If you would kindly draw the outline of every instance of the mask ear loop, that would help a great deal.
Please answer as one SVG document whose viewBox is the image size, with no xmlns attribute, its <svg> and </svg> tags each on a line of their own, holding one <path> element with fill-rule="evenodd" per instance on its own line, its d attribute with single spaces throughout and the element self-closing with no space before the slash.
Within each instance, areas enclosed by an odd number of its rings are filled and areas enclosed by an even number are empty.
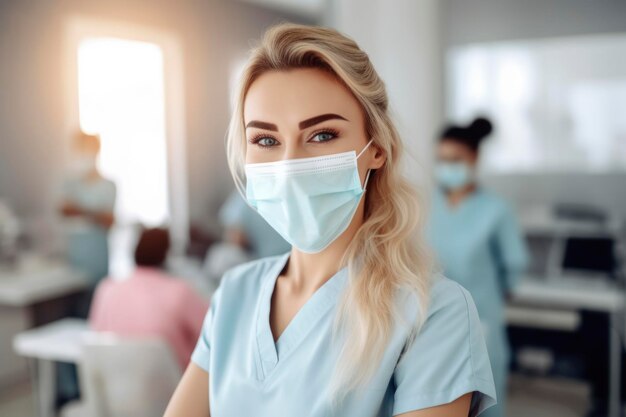
<svg viewBox="0 0 626 417">
<path fill-rule="evenodd" d="M 370 140 L 357 156 L 356 158 L 358 161 L 358 159 L 364 152 L 373 142 L 373 139 L 370 139 Z"/>
<path fill-rule="evenodd" d="M 364 192 L 366 191 L 368 182 L 369 180 L 370 174 L 372 170 L 370 169 L 368 169 L 366 176 L 365 183 L 364 181 L 363 188 L 362 186 Z"/>
<path fill-rule="evenodd" d="M 371 169 L 368 169 L 365 181 L 362 187 L 364 192 L 366 191 L 367 183 L 368 183 L 371 171 Z M 373 139 L 370 139 L 370 140 L 367 144 L 361 151 L 357 156 L 356 158 L 357 160 L 373 142 Z"/>
</svg>

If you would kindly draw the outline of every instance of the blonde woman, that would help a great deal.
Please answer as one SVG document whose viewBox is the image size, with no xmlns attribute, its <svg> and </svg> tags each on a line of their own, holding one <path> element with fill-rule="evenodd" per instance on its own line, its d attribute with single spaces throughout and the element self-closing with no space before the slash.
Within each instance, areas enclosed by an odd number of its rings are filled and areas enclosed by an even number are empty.
<svg viewBox="0 0 626 417">
<path fill-rule="evenodd" d="M 251 55 L 241 81 L 227 142 L 229 163 L 235 180 L 251 206 L 293 246 L 289 253 L 245 264 L 226 273 L 214 297 L 190 364 L 168 406 L 166 417 L 221 416 L 382 416 L 447 417 L 476 416 L 495 402 L 493 379 L 477 313 L 470 295 L 456 283 L 434 274 L 420 237 L 421 211 L 416 194 L 399 172 L 403 146 L 390 118 L 385 87 L 368 58 L 354 42 L 334 30 L 287 24 L 271 28 Z"/>
</svg>

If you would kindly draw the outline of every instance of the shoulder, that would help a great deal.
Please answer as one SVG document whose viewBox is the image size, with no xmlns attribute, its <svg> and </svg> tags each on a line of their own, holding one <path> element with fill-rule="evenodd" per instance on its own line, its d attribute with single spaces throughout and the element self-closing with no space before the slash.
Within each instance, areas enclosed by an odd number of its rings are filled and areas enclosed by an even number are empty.
<svg viewBox="0 0 626 417">
<path fill-rule="evenodd" d="M 414 337 L 407 338 L 394 369 L 394 377 L 397 383 L 395 395 L 394 415 L 447 403 L 468 392 L 479 392 L 477 399 L 479 411 L 495 403 L 495 392 L 488 354 L 477 313 L 470 295 L 460 284 L 438 275 L 432 280 L 428 307 L 425 320 Z"/>
<path fill-rule="evenodd" d="M 402 292 L 405 295 L 400 298 L 403 311 L 411 317 L 416 317 L 420 306 L 424 303 L 426 304 L 426 315 L 421 322 L 424 322 L 441 311 L 453 309 L 462 312 L 468 309 L 468 304 L 472 303 L 471 296 L 467 290 L 458 283 L 440 274 L 436 274 L 431 277 L 429 285 L 429 290 L 427 296 L 424 300 L 419 300 L 417 296 L 413 293 Z"/>
<path fill-rule="evenodd" d="M 458 283 L 441 275 L 437 275 L 432 278 L 429 301 L 428 316 L 435 314 L 439 311 L 452 308 L 461 311 L 466 311 L 471 300 L 471 296 L 467 290 Z"/>
<path fill-rule="evenodd" d="M 408 341 L 412 340 L 412 334 L 418 339 L 425 334 L 434 334 L 454 326 L 456 332 L 469 332 L 471 327 L 476 326 L 478 319 L 476 308 L 469 292 L 458 283 L 440 274 L 436 274 L 431 279 L 430 286 L 427 296 L 422 300 L 414 293 L 403 292 L 399 303 L 403 333 Z M 440 335 L 445 338 L 445 333 Z M 412 330 L 417 330 L 414 334 Z"/>
<path fill-rule="evenodd" d="M 509 213 L 512 209 L 509 203 L 506 199 L 502 197 L 497 194 L 485 189 L 479 189 L 478 194 L 479 200 L 484 207 L 488 207 L 492 211 L 497 214 L 505 214 Z"/>
<path fill-rule="evenodd" d="M 438 274 L 432 277 L 429 295 L 427 300 L 428 304 L 423 322 L 423 326 L 430 326 L 434 323 L 439 323 L 443 321 L 453 321 L 459 324 L 467 325 L 471 325 L 470 319 L 474 312 L 475 308 L 473 300 L 469 292 L 458 283 L 442 275 Z"/>
<path fill-rule="evenodd" d="M 416 329 L 414 335 L 417 339 L 421 337 L 430 338 L 434 334 L 438 334 L 443 339 L 452 335 L 445 332 L 453 332 L 457 335 L 468 334 L 476 327 L 481 327 L 476 307 L 471 294 L 460 284 L 440 274 L 435 274 L 431 279 L 427 297 L 423 300 L 418 300 L 415 295 L 405 296 L 402 303 L 403 319 L 410 327 L 404 330 Z M 410 341 L 412 332 L 410 331 L 404 334 Z M 426 303 L 425 308 L 421 308 L 422 303 Z"/>
<path fill-rule="evenodd" d="M 458 283 L 441 275 L 436 275 L 432 279 L 426 312 L 414 334 L 406 334 L 406 343 L 415 345 L 415 349 L 429 355 L 437 355 L 435 349 L 442 355 L 458 361 L 468 357 L 471 373 L 477 367 L 478 361 L 484 360 L 485 351 L 482 327 L 475 304 L 469 292 Z"/>
<path fill-rule="evenodd" d="M 106 277 L 98 283 L 94 294 L 94 298 L 96 298 L 100 300 L 109 298 L 114 291 L 115 293 L 119 286 L 119 282 L 114 279 L 110 277 Z"/>
<path fill-rule="evenodd" d="M 106 190 L 112 193 L 114 193 L 116 190 L 116 186 L 114 182 L 106 178 L 102 178 L 100 184 L 101 187 Z"/>
<path fill-rule="evenodd" d="M 435 187 L 432 191 L 430 198 L 430 202 L 432 206 L 436 207 L 441 206 L 445 204 L 445 195 L 443 191 L 439 187 Z"/>
</svg>

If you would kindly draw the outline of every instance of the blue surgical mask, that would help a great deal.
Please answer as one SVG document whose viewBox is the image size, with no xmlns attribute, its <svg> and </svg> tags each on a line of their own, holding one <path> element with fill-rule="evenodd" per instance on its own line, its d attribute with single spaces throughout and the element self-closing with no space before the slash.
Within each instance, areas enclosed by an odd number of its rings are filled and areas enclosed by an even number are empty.
<svg viewBox="0 0 626 417">
<path fill-rule="evenodd" d="M 455 190 L 460 189 L 470 184 L 473 180 L 473 171 L 466 163 L 460 162 L 441 162 L 437 164 L 435 173 L 436 179 L 440 186 L 447 190 Z"/>
<path fill-rule="evenodd" d="M 249 204 L 288 242 L 303 252 L 316 253 L 323 250 L 346 230 L 352 220 L 365 189 L 369 175 L 369 170 L 363 187 L 359 175 L 357 160 L 372 142 L 371 140 L 358 155 L 353 151 L 317 157 L 286 160 L 266 163 L 246 164 L 245 169 L 247 179 L 246 190 L 246 198 Z"/>
</svg>

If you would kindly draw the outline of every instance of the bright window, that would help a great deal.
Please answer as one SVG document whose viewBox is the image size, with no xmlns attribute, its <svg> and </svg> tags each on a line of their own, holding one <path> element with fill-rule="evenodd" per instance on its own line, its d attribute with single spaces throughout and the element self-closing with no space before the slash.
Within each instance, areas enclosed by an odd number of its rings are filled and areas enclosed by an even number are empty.
<svg viewBox="0 0 626 417">
<path fill-rule="evenodd" d="M 80 124 L 82 131 L 100 134 L 102 143 L 99 167 L 104 176 L 114 181 L 117 187 L 116 220 L 123 225 L 138 222 L 150 225 L 160 224 L 169 220 L 167 175 L 167 153 L 165 124 L 164 65 L 162 48 L 155 44 L 115 38 L 98 37 L 83 39 L 78 48 L 78 82 Z"/>
</svg>

